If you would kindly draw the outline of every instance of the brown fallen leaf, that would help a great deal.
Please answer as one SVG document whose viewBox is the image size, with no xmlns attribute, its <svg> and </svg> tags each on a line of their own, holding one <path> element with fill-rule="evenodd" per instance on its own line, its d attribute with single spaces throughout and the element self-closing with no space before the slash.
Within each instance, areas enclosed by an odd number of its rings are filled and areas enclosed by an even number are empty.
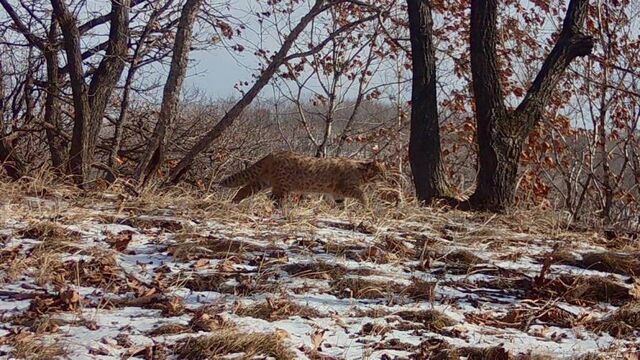
<svg viewBox="0 0 640 360">
<path fill-rule="evenodd" d="M 326 329 L 316 329 L 312 335 L 311 336 L 311 340 L 313 347 L 317 351 L 321 351 L 321 346 L 324 341 L 324 335 L 326 331 Z"/>
<path fill-rule="evenodd" d="M 209 267 L 210 263 L 209 259 L 203 258 L 196 261 L 193 266 L 196 269 L 204 269 L 208 267 Z"/>
<path fill-rule="evenodd" d="M 107 236 L 106 241 L 110 247 L 120 252 L 124 252 L 132 239 L 132 233 L 128 232 L 124 232 L 126 233 L 122 233 L 115 235 Z"/>
</svg>

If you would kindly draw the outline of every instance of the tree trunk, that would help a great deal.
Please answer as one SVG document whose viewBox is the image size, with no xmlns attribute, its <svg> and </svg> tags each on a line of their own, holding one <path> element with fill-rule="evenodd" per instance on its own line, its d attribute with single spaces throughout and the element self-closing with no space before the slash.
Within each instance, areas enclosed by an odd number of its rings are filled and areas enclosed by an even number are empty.
<svg viewBox="0 0 640 360">
<path fill-rule="evenodd" d="M 153 134 L 148 147 L 140 162 L 137 167 L 134 175 L 137 180 L 147 183 L 163 162 L 164 158 L 165 146 L 168 130 L 170 129 L 175 118 L 180 98 L 180 94 L 182 86 L 187 70 L 188 60 L 192 39 L 192 30 L 197 14 L 202 3 L 202 0 L 187 0 L 182 9 L 174 43 L 172 59 L 169 74 L 164 87 L 163 96 L 159 118 L 155 126 Z"/>
<path fill-rule="evenodd" d="M 562 75 L 573 59 L 590 54 L 594 44 L 594 39 L 581 33 L 581 29 L 587 14 L 588 0 L 570 0 L 559 38 L 549 54 L 523 100 L 515 111 L 507 111 L 504 102 L 502 87 L 499 80 L 496 51 L 497 35 L 497 0 L 471 0 L 471 62 L 474 96 L 476 108 L 477 134 L 479 147 L 478 160 L 479 167 L 476 190 L 469 200 L 473 207 L 498 211 L 504 211 L 514 204 L 518 169 L 518 163 L 523 143 L 538 122 L 546 105 Z"/>
<path fill-rule="evenodd" d="M 272 60 L 253 85 L 247 92 L 223 117 L 220 121 L 197 142 L 172 170 L 166 183 L 176 184 L 188 170 L 197 155 L 209 147 L 213 141 L 219 137 L 234 121 L 268 83 L 277 70 L 287 59 L 287 54 L 295 41 L 307 25 L 320 13 L 328 8 L 325 0 L 316 0 L 313 6 L 308 13 L 303 16 L 300 21 L 287 36 L 278 52 L 273 56 Z M 312 48 L 308 53 L 314 53 Z"/>
<path fill-rule="evenodd" d="M 22 175 L 24 171 L 24 167 L 22 161 L 16 156 L 10 143 L 5 137 L 5 131 L 3 124 L 5 106 L 4 101 L 5 97 L 4 90 L 4 73 L 2 64 L 0 61 L 0 165 L 11 179 L 18 180 Z"/>
<path fill-rule="evenodd" d="M 430 0 L 407 0 L 412 56 L 413 71 L 411 105 L 411 127 L 409 147 L 409 157 L 418 201 L 429 204 L 434 198 L 449 195 L 449 187 L 446 180 L 441 154 L 436 87 L 436 66 L 435 49 L 432 39 L 432 32 L 433 24 Z"/>
<path fill-rule="evenodd" d="M 72 92 L 74 107 L 74 121 L 68 167 L 75 183 L 81 185 L 90 172 L 90 164 L 92 156 L 91 149 L 87 146 L 89 142 L 89 138 L 90 110 L 86 84 L 84 80 L 83 68 L 80 47 L 80 36 L 75 19 L 69 11 L 63 0 L 51 0 L 54 13 L 60 24 L 63 34 L 63 43 L 66 55 Z"/>
<path fill-rule="evenodd" d="M 45 112 L 44 117 L 45 123 L 45 131 L 53 168 L 57 171 L 61 171 L 64 165 L 63 148 L 58 135 L 55 131 L 60 131 L 60 116 L 61 114 L 59 102 L 60 92 L 59 86 L 60 82 L 59 73 L 59 62 L 57 54 L 58 48 L 54 45 L 57 40 L 57 30 L 58 26 L 54 16 L 52 16 L 51 23 L 48 35 L 49 45 L 45 47 L 44 54 L 47 71 L 47 93 L 45 103 Z"/>
<path fill-rule="evenodd" d="M 117 158 L 121 145 L 123 133 L 123 128 L 127 120 L 129 111 L 130 96 L 134 79 L 139 68 L 138 65 L 143 54 L 143 50 L 148 37 L 151 33 L 159 16 L 171 5 L 172 1 L 167 1 L 162 7 L 153 11 L 148 20 L 140 36 L 137 41 L 131 60 L 128 73 L 125 81 L 119 115 L 114 125 L 114 133 L 111 150 L 109 156 L 108 164 L 113 173 L 117 174 L 116 166 L 117 162 Z M 116 178 L 110 178 L 109 181 L 114 181 Z"/>
<path fill-rule="evenodd" d="M 124 58 L 126 54 L 128 42 L 128 21 L 130 0 L 111 0 L 111 19 L 108 46 L 104 56 L 93 76 L 89 88 L 85 82 L 84 77 L 80 39 L 80 33 L 74 17 L 69 11 L 63 0 L 51 0 L 54 13 L 60 24 L 63 35 L 63 42 L 66 53 L 74 105 L 74 124 L 71 147 L 69 157 L 69 171 L 73 176 L 75 183 L 81 186 L 90 179 L 90 175 L 97 137 L 101 127 L 102 118 L 110 96 L 124 68 Z"/>
<path fill-rule="evenodd" d="M 112 0 L 110 28 L 108 44 L 105 55 L 92 77 L 89 87 L 89 101 L 91 110 L 89 148 L 90 146 L 92 156 L 95 149 L 96 143 L 102 124 L 104 113 L 110 98 L 125 68 L 125 60 L 127 56 L 129 37 L 129 13 L 131 0 Z"/>
</svg>

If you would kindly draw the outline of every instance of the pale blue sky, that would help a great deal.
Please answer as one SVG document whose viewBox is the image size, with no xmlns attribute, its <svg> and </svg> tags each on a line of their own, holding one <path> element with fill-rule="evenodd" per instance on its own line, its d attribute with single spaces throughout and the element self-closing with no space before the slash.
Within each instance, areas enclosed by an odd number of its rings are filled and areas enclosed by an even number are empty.
<svg viewBox="0 0 640 360">
<path fill-rule="evenodd" d="M 251 72 L 241 66 L 225 50 L 210 50 L 208 51 L 196 51 L 191 54 L 191 66 L 185 84 L 187 88 L 194 87 L 204 91 L 209 96 L 215 98 L 223 98 L 238 95 L 238 92 L 233 88 L 236 83 L 241 80 L 251 81 Z"/>
</svg>

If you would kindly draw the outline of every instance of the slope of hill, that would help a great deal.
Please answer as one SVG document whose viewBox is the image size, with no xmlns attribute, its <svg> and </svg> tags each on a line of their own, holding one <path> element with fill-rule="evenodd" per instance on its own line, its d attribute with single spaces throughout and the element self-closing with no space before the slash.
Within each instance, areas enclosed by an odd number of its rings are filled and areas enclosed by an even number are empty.
<svg viewBox="0 0 640 360">
<path fill-rule="evenodd" d="M 0 357 L 98 359 L 229 358 L 390 359 L 456 359 L 460 356 L 473 359 L 636 358 L 640 345 L 640 291 L 633 275 L 640 273 L 639 243 L 623 239 L 607 243 L 596 234 L 569 232 L 555 216 L 521 212 L 509 215 L 477 214 L 405 205 L 364 210 L 355 204 L 340 212 L 314 200 L 275 214 L 260 198 L 235 207 L 217 198 L 198 198 L 177 192 L 161 195 L 148 194 L 134 200 L 117 193 L 81 195 L 62 188 L 45 192 L 28 189 L 5 188 L 0 210 Z"/>
</svg>

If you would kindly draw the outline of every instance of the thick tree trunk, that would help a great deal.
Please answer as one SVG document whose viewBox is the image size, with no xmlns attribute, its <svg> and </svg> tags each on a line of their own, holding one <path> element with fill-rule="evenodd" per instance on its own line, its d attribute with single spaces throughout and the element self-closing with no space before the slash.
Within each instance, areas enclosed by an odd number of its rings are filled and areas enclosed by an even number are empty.
<svg viewBox="0 0 640 360">
<path fill-rule="evenodd" d="M 449 192 L 441 156 L 440 138 L 437 103 L 436 84 L 436 68 L 435 47 L 432 40 L 432 32 L 433 24 L 430 0 L 407 0 L 413 67 L 411 107 L 411 127 L 409 147 L 409 157 L 418 201 L 429 204 L 434 198 L 447 196 Z"/>
<path fill-rule="evenodd" d="M 148 147 L 136 169 L 134 177 L 139 181 L 148 182 L 159 168 L 164 160 L 165 145 L 168 132 L 175 118 L 180 98 L 180 93 L 187 69 L 189 52 L 191 46 L 193 25 L 203 0 L 187 0 L 182 9 L 174 43 L 172 59 L 169 74 L 164 88 L 160 114 Z"/>
<path fill-rule="evenodd" d="M 478 160 L 479 169 L 476 181 L 477 185 L 476 190 L 469 200 L 474 208 L 498 211 L 503 211 L 512 205 L 515 199 L 518 170 L 518 164 L 524 140 L 513 135 L 511 129 L 500 129 L 500 124 L 507 123 L 509 115 L 503 115 L 507 118 L 494 117 L 482 118 L 477 114 L 479 155 Z"/>
<path fill-rule="evenodd" d="M 587 14 L 588 0 L 570 0 L 560 36 L 529 89 L 525 97 L 515 111 L 507 111 L 504 102 L 503 93 L 499 78 L 496 53 L 497 33 L 497 0 L 471 0 L 471 62 L 474 96 L 476 107 L 477 135 L 479 144 L 478 163 L 479 167 L 476 190 L 469 200 L 473 207 L 501 212 L 514 204 L 518 170 L 518 163 L 523 143 L 540 119 L 542 113 L 562 75 L 573 59 L 590 54 L 594 43 L 592 38 L 581 33 L 581 29 Z"/>
<path fill-rule="evenodd" d="M 92 78 L 91 84 L 87 87 L 84 77 L 80 39 L 80 34 L 75 18 L 69 11 L 63 0 L 51 0 L 54 13 L 60 24 L 63 35 L 63 42 L 66 53 L 74 105 L 74 124 L 71 147 L 69 157 L 69 172 L 73 175 L 75 184 L 81 185 L 90 180 L 90 176 L 97 136 L 100 130 L 103 114 L 111 94 L 124 68 L 124 58 L 126 54 L 128 42 L 128 21 L 130 0 L 112 0 L 111 20 L 108 44 L 105 55 Z"/>
<path fill-rule="evenodd" d="M 104 57 L 93 75 L 89 88 L 89 100 L 91 112 L 89 145 L 92 155 L 95 150 L 96 143 L 102 124 L 104 113 L 110 98 L 125 68 L 125 60 L 127 56 L 129 37 L 129 13 L 131 0 L 112 0 L 110 28 L 108 44 Z"/>
<path fill-rule="evenodd" d="M 80 36 L 75 19 L 68 9 L 63 0 L 51 0 L 54 13 L 59 23 L 63 33 L 63 43 L 66 55 L 69 72 L 74 108 L 74 124 L 72 136 L 68 167 L 69 172 L 73 177 L 75 183 L 81 185 L 90 172 L 90 164 L 92 156 L 91 149 L 86 145 L 89 144 L 90 109 L 87 88 L 84 78 L 82 60 L 80 48 Z"/>
<path fill-rule="evenodd" d="M 61 111 L 59 103 L 60 91 L 59 86 L 60 82 L 59 73 L 59 62 L 57 54 L 58 48 L 53 45 L 57 40 L 58 26 L 54 16 L 52 16 L 51 23 L 48 35 L 49 45 L 45 48 L 44 53 L 47 71 L 47 93 L 45 103 L 45 131 L 53 168 L 57 171 L 62 171 L 64 164 L 63 147 L 56 131 L 60 131 L 60 119 Z"/>
</svg>

